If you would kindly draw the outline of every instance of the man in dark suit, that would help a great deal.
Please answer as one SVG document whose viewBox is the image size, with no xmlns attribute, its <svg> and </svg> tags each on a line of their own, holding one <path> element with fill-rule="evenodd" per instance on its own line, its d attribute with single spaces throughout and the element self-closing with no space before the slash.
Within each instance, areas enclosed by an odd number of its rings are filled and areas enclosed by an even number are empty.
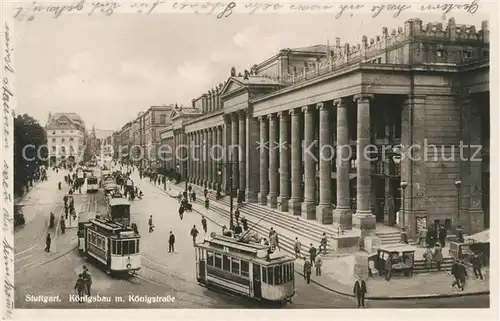
<svg viewBox="0 0 500 321">
<path fill-rule="evenodd" d="M 365 294 L 367 293 L 367 289 L 365 281 L 360 278 L 355 282 L 353 292 L 356 296 L 357 300 L 357 308 L 360 308 L 360 306 L 365 307 L 364 301 L 365 299 Z"/>
<path fill-rule="evenodd" d="M 175 236 L 174 235 L 172 232 L 173 231 L 170 231 L 169 238 L 169 253 L 174 253 Z"/>
</svg>

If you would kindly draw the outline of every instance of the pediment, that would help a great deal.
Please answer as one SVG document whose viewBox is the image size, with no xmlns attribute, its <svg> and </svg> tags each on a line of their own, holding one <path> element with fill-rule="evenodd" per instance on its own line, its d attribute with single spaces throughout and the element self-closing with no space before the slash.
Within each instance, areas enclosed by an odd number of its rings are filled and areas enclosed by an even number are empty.
<svg viewBox="0 0 500 321">
<path fill-rule="evenodd" d="M 175 108 L 173 109 L 172 110 L 169 117 L 171 119 L 177 118 L 179 115 L 179 113 Z"/>
<path fill-rule="evenodd" d="M 223 95 L 240 89 L 244 87 L 243 83 L 240 82 L 233 78 L 229 78 L 229 79 L 222 89 L 221 91 L 221 95 Z"/>
</svg>

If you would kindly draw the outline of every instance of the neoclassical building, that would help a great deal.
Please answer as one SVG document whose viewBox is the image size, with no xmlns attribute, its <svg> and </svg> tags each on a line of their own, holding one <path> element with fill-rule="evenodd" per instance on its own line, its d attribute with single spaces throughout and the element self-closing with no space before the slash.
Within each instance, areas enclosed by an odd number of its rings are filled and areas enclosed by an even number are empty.
<svg viewBox="0 0 500 321">
<path fill-rule="evenodd" d="M 85 144 L 85 124 L 82 118 L 77 113 L 49 113 L 47 123 L 45 127 L 47 138 L 49 162 L 49 166 L 57 166 L 64 161 L 70 163 L 76 163 L 82 155 Z"/>
<path fill-rule="evenodd" d="M 174 157 L 162 165 L 168 168 L 179 168 L 181 175 L 192 183 L 214 189 L 219 186 L 228 193 L 230 180 L 234 191 L 244 192 L 246 201 L 258 203 L 297 216 L 350 230 L 352 226 L 367 230 L 376 229 L 376 223 L 396 225 L 396 213 L 400 212 L 398 225 L 407 227 L 412 238 L 423 225 L 438 222 L 452 228 L 461 225 L 468 234 L 489 227 L 489 33 L 486 21 L 478 32 L 474 26 L 456 24 L 452 18 L 445 27 L 440 23 L 423 24 L 419 18 L 405 21 L 404 27 L 389 32 L 384 27 L 381 36 L 369 40 L 364 36 L 361 45 L 325 46 L 282 50 L 274 56 L 242 73 L 237 73 L 233 68 L 228 79 L 193 101 L 184 113 L 173 110 L 174 123 L 160 133 L 161 142 L 171 147 L 194 144 L 198 146 L 189 151 L 183 148 L 178 160 Z M 477 156 L 473 144 L 482 146 Z M 221 149 L 211 149 L 216 145 L 225 147 Z"/>
</svg>

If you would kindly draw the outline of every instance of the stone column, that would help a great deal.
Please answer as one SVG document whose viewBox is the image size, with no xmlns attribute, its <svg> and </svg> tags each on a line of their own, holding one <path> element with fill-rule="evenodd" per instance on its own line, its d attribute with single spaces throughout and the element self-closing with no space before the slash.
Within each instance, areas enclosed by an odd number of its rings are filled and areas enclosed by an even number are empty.
<svg viewBox="0 0 500 321">
<path fill-rule="evenodd" d="M 303 199 L 302 188 L 302 183 L 303 179 L 302 174 L 302 150 L 301 146 L 302 140 L 301 118 L 301 113 L 299 109 L 294 109 L 290 111 L 291 115 L 291 143 L 290 147 L 291 163 L 291 180 L 292 184 L 291 189 L 291 197 L 289 201 L 289 212 L 293 215 L 301 215 L 301 204 Z"/>
<path fill-rule="evenodd" d="M 330 107 L 323 103 L 318 103 L 317 107 L 319 110 L 319 145 L 320 149 L 319 158 L 319 169 L 320 175 L 319 180 L 320 198 L 316 213 L 316 219 L 319 223 L 326 224 L 331 224 L 332 222 L 333 214 L 331 186 L 331 159 L 332 155 L 331 144 L 332 130 L 331 125 L 332 121 L 330 113 Z"/>
<path fill-rule="evenodd" d="M 189 163 L 190 179 L 190 183 L 193 183 L 194 181 L 194 172 L 193 159 L 194 155 L 193 150 L 194 140 L 193 133 L 190 133 L 189 136 L 189 151 L 188 149 L 189 157 Z"/>
<path fill-rule="evenodd" d="M 278 121 L 275 113 L 268 115 L 269 121 L 269 193 L 267 197 L 267 204 L 272 208 L 277 208 L 277 199 L 279 191 L 278 172 L 279 160 L 279 155 L 277 146 L 278 142 Z"/>
<path fill-rule="evenodd" d="M 260 157 L 260 191 L 258 196 L 259 204 L 263 205 L 267 205 L 267 197 L 269 190 L 269 141 L 269 129 L 267 116 L 259 116 L 260 126 L 260 151 L 259 149 Z"/>
<path fill-rule="evenodd" d="M 246 120 L 246 190 L 245 188 L 246 196 L 246 202 L 251 203 L 258 203 L 258 196 L 260 181 L 260 171 L 259 158 L 256 153 L 260 153 L 258 143 L 260 138 L 258 118 L 253 117 L 251 112 L 248 110 Z"/>
<path fill-rule="evenodd" d="M 307 106 L 302 108 L 304 115 L 304 145 L 302 150 L 304 166 L 304 201 L 302 204 L 302 217 L 309 219 L 316 219 L 316 190 L 315 186 L 316 174 L 316 161 L 314 153 L 316 144 L 315 146 L 314 128 L 315 124 L 314 117 L 315 114 L 312 106 Z"/>
<path fill-rule="evenodd" d="M 199 133 L 200 132 L 196 131 L 193 134 L 194 139 L 193 152 L 194 156 L 193 158 L 194 184 L 199 184 Z"/>
<path fill-rule="evenodd" d="M 218 149 L 217 154 L 219 159 L 216 165 L 217 171 L 222 163 L 225 151 L 223 139 L 224 131 L 223 126 L 218 126 L 217 129 L 218 134 L 217 137 L 217 141 L 219 146 L 222 146 Z M 218 184 L 222 184 L 222 182 L 223 174 L 222 174 L 217 178 L 217 182 Z M 221 166 L 220 169 L 222 173 L 224 170 Z M 221 191 L 222 189 L 222 185 L 221 186 Z"/>
<path fill-rule="evenodd" d="M 357 102 L 357 150 L 356 154 L 357 168 L 357 205 L 356 212 L 353 218 L 353 225 L 363 230 L 374 230 L 375 228 L 376 219 L 371 210 L 371 190 L 372 186 L 371 173 L 371 162 L 365 154 L 370 143 L 370 138 L 371 134 L 370 127 L 370 100 L 374 99 L 372 95 L 363 94 L 354 96 L 354 101 Z"/>
<path fill-rule="evenodd" d="M 349 138 L 348 117 L 345 99 L 336 99 L 333 104 L 337 107 L 337 154 L 336 163 L 337 171 L 336 190 L 337 206 L 334 212 L 333 219 L 334 226 L 343 230 L 352 229 L 352 214 L 350 206 L 350 181 L 349 177 L 350 169 L 350 163 L 349 159 L 350 151 Z"/>
<path fill-rule="evenodd" d="M 212 142 L 210 151 L 209 155 L 210 155 L 212 170 L 211 169 L 212 175 L 212 189 L 215 190 L 217 189 L 218 178 L 217 167 L 217 163 L 219 147 L 218 142 L 218 127 L 214 127 L 213 129 L 212 127 Z"/>
<path fill-rule="evenodd" d="M 289 133 L 290 121 L 290 117 L 288 111 L 284 111 L 277 114 L 280 120 L 279 133 L 280 131 L 279 146 L 278 144 L 280 166 L 279 170 L 280 180 L 280 196 L 278 200 L 279 205 L 279 209 L 284 212 L 288 212 L 288 203 L 290 196 L 289 181 L 290 183 L 290 173 L 289 169 L 290 161 L 290 145 L 289 147 L 290 140 Z"/>
<path fill-rule="evenodd" d="M 232 134 L 231 141 L 232 146 L 231 147 L 231 156 L 230 161 L 232 165 L 232 178 L 233 182 L 232 186 L 233 190 L 233 195 L 236 193 L 239 187 L 239 150 L 238 152 L 239 146 L 239 128 L 238 117 L 237 113 L 231 113 L 231 122 L 232 126 L 231 133 Z"/>
<path fill-rule="evenodd" d="M 210 165 L 209 167 L 208 152 L 208 148 L 209 144 L 208 140 L 209 134 L 209 129 L 204 129 L 203 133 L 204 133 L 203 155 L 203 161 L 202 159 L 203 164 L 204 180 L 204 187 L 208 186 L 209 182 L 209 171 Z"/>
<path fill-rule="evenodd" d="M 203 140 L 203 135 L 202 131 L 198 131 L 198 146 L 197 150 L 198 158 L 198 185 L 202 186 L 203 184 L 203 164 L 202 160 L 203 156 L 202 150 Z"/>
<path fill-rule="evenodd" d="M 206 113 L 210 113 L 212 109 L 212 97 L 210 89 L 208 92 L 207 103 Z"/>
<path fill-rule="evenodd" d="M 238 137 L 239 141 L 239 146 L 238 150 L 239 154 L 238 161 L 239 159 L 239 190 L 244 193 L 246 186 L 246 172 L 247 168 L 246 157 L 246 114 L 244 111 L 240 111 L 238 116 L 239 122 L 239 133 Z"/>
<path fill-rule="evenodd" d="M 208 174 L 208 184 L 207 188 L 212 189 L 213 183 L 213 157 L 212 153 L 213 139 L 213 128 L 209 128 L 208 131 L 207 155 L 206 158 L 207 158 Z"/>
<path fill-rule="evenodd" d="M 223 187 L 226 194 L 229 193 L 230 188 L 229 183 L 229 177 L 231 170 L 230 163 L 229 165 L 231 150 L 231 136 L 232 138 L 231 129 L 232 125 L 231 124 L 231 118 L 230 114 L 226 114 L 224 118 L 225 123 L 224 128 L 224 133 L 223 137 L 224 141 L 224 156 L 225 166 L 223 166 Z"/>
</svg>

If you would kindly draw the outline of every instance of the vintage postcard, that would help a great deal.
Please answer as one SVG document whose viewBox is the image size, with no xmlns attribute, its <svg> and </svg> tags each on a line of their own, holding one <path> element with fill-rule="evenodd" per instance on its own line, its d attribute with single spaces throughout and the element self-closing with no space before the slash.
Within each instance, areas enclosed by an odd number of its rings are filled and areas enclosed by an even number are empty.
<svg viewBox="0 0 500 321">
<path fill-rule="evenodd" d="M 174 2 L 163 0 L 111 1 L 78 0 L 58 1 L 11 1 L 2 3 L 2 153 L 3 319 L 78 318 L 221 318 L 232 308 L 231 318 L 352 318 L 390 315 L 394 318 L 440 317 L 440 308 L 456 319 L 498 318 L 498 218 L 495 214 L 493 146 L 489 145 L 495 134 L 495 109 L 498 85 L 498 56 L 497 3 L 484 1 L 379 3 L 375 2 Z"/>
</svg>

